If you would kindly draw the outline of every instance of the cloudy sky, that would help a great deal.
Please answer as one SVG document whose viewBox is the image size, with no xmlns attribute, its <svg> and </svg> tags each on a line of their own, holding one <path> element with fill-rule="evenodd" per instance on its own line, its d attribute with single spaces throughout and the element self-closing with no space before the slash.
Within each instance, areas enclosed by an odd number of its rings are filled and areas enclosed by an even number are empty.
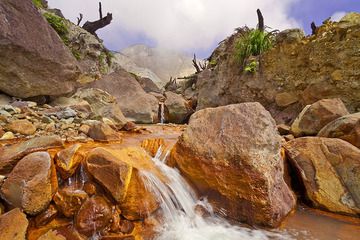
<svg viewBox="0 0 360 240">
<path fill-rule="evenodd" d="M 104 16 L 108 12 L 113 13 L 113 22 L 108 26 L 98 31 L 98 35 L 102 38 L 109 49 L 117 51 L 134 44 L 146 44 L 153 47 L 158 46 L 190 53 L 194 52 L 205 58 L 221 40 L 232 33 L 235 28 L 244 25 L 255 27 L 257 22 L 256 9 L 260 7 L 264 16 L 266 25 L 279 30 L 298 26 L 308 32 L 311 21 L 315 21 L 319 26 L 322 21 L 331 16 L 338 18 L 350 11 L 360 12 L 360 5 L 359 0 L 101 0 Z M 98 19 L 98 0 L 48 0 L 50 7 L 61 9 L 66 18 L 74 22 L 81 12 L 84 16 L 84 21 L 88 20 L 93 21 Z"/>
</svg>

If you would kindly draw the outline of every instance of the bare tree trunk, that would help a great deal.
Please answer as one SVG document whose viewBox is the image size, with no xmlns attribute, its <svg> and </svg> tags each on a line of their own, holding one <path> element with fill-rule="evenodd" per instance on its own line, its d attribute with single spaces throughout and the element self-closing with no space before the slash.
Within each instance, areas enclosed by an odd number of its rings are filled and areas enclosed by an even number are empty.
<svg viewBox="0 0 360 240">
<path fill-rule="evenodd" d="M 311 23 L 312 35 L 315 35 L 317 31 L 318 28 L 317 27 L 315 23 L 316 22 L 313 22 Z"/>
<path fill-rule="evenodd" d="M 83 14 L 81 13 L 80 13 L 78 18 L 77 16 L 77 26 L 79 26 L 83 18 Z"/>
<path fill-rule="evenodd" d="M 101 16 L 103 16 L 102 11 L 102 6 L 100 1 L 99 4 L 99 11 L 100 19 L 96 21 L 92 22 L 88 21 L 81 27 L 90 33 L 96 36 L 96 31 L 110 24 L 112 20 L 112 14 L 110 13 L 106 13 L 108 14 L 104 17 Z"/>
<path fill-rule="evenodd" d="M 262 14 L 260 10 L 261 9 L 257 9 L 258 23 L 258 29 L 263 32 L 265 30 L 264 19 Z"/>
</svg>

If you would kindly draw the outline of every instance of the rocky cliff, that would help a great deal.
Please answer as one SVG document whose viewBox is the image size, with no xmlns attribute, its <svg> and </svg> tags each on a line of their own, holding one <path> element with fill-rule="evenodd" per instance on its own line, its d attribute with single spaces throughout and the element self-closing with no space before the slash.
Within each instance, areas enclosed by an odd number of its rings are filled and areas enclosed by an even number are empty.
<svg viewBox="0 0 360 240">
<path fill-rule="evenodd" d="M 325 98 L 341 98 L 351 112 L 359 110 L 360 106 L 360 51 L 360 14 L 352 13 L 346 16 L 339 22 L 328 21 L 318 29 L 315 35 L 305 37 L 302 31 L 297 29 L 281 32 L 277 35 L 275 46 L 254 60 L 258 65 L 254 73 L 243 71 L 235 56 L 237 40 L 241 37 L 241 33 L 236 33 L 223 41 L 210 57 L 210 64 L 208 69 L 199 74 L 197 83 L 198 99 L 197 109 L 220 106 L 234 103 L 247 102 L 260 102 L 271 112 L 278 122 L 290 123 L 304 106 Z"/>
</svg>

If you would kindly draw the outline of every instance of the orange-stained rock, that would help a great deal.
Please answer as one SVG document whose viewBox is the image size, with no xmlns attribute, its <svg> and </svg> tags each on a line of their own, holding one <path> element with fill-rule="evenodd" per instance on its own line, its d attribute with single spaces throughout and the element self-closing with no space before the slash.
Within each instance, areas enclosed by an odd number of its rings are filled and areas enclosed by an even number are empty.
<svg viewBox="0 0 360 240">
<path fill-rule="evenodd" d="M 55 230 L 50 230 L 44 234 L 37 239 L 38 240 L 66 240 L 65 236 L 64 236 L 60 234 Z"/>
<path fill-rule="evenodd" d="M 96 194 L 97 190 L 96 186 L 92 183 L 90 182 L 86 182 L 83 187 L 83 190 L 90 196 L 94 195 Z"/>
<path fill-rule="evenodd" d="M 99 122 L 97 123 L 96 123 L 91 126 L 90 127 L 88 132 L 87 135 L 91 138 L 98 141 L 113 141 L 120 140 L 120 135 L 108 125 L 104 123 Z"/>
<path fill-rule="evenodd" d="M 134 228 L 135 227 L 133 222 L 126 220 L 121 220 L 120 225 L 120 231 L 125 234 L 129 234 L 133 232 Z"/>
<path fill-rule="evenodd" d="M 85 202 L 88 197 L 87 193 L 81 190 L 70 188 L 72 187 L 67 187 L 58 191 L 55 195 L 53 199 L 58 209 L 64 216 L 69 217 L 73 217 L 78 210 L 80 209 L 81 205 Z"/>
<path fill-rule="evenodd" d="M 287 155 L 290 160 L 291 165 L 295 168 L 299 178 L 305 188 L 305 193 L 307 197 L 315 207 L 338 213 L 342 213 L 356 215 L 360 214 L 360 150 L 349 143 L 340 139 L 330 138 L 307 137 L 296 139 L 288 142 L 284 145 Z"/>
<path fill-rule="evenodd" d="M 157 152 L 160 147 L 164 147 L 165 143 L 164 139 L 162 138 L 157 138 L 153 139 L 146 139 L 142 141 L 141 146 L 143 148 L 154 158 Z"/>
<path fill-rule="evenodd" d="M 131 176 L 132 172 L 132 167 L 128 164 L 116 158 L 110 154 L 105 150 L 101 148 L 96 148 L 89 153 L 86 160 L 86 167 L 89 172 L 99 184 L 107 190 L 117 202 L 121 202 L 124 200 Z"/>
<path fill-rule="evenodd" d="M 204 109 L 197 112 L 190 118 L 189 125 L 171 152 L 171 157 L 184 175 L 189 180 L 196 186 L 200 194 L 207 197 L 216 212 L 222 214 L 231 219 L 257 225 L 263 225 L 273 227 L 278 226 L 284 218 L 295 207 L 296 199 L 284 180 L 284 166 L 280 155 L 281 149 L 280 144 L 281 138 L 277 131 L 276 125 L 270 114 L 258 103 L 242 103 L 221 107 Z"/>
<path fill-rule="evenodd" d="M 39 137 L 31 139 L 30 140 L 18 143 L 8 146 L 0 147 L 0 174 L 5 174 L 10 173 L 13 168 L 21 158 L 30 153 L 37 151 L 43 151 L 52 148 L 59 147 L 63 147 L 63 142 L 60 137 L 56 136 L 42 136 L 44 137 Z"/>
<path fill-rule="evenodd" d="M 110 221 L 112 217 L 112 212 L 110 207 L 104 198 L 97 196 L 93 196 L 95 197 L 90 198 L 84 202 L 77 214 L 75 218 L 75 227 L 80 233 L 85 235 L 89 237 L 95 233 L 103 229 L 110 224 Z"/>
<path fill-rule="evenodd" d="M 50 156 L 47 152 L 36 152 L 28 155 L 20 160 L 3 184 L 0 191 L 3 198 L 10 204 L 16 207 L 22 208 L 27 214 L 34 215 L 38 214 L 47 208 L 54 194 L 57 190 L 56 172 L 54 170 L 54 165 Z"/>
<path fill-rule="evenodd" d="M 28 225 L 28 221 L 25 214 L 21 212 L 19 208 L 16 208 L 0 216 L 0 239 L 5 240 L 25 240 L 26 238 L 26 233 Z"/>
<path fill-rule="evenodd" d="M 121 235 L 123 234 L 119 235 L 114 234 L 112 235 L 104 236 L 99 239 L 102 240 L 135 240 L 135 237 L 132 235 Z"/>
<path fill-rule="evenodd" d="M 360 148 L 360 113 L 354 113 L 356 114 L 352 114 L 341 117 L 331 122 L 321 129 L 317 136 L 322 137 L 335 138 L 339 138 L 344 140 L 350 143 L 359 148 Z"/>
<path fill-rule="evenodd" d="M 46 225 L 47 224 L 53 220 L 57 215 L 58 214 L 58 210 L 56 208 L 53 204 L 50 204 L 48 208 L 44 211 L 43 212 L 36 216 L 34 220 L 37 227 Z"/>
<path fill-rule="evenodd" d="M 157 209 L 159 206 L 155 196 L 151 193 L 147 191 L 139 174 L 139 170 L 150 171 L 157 175 L 161 179 L 166 180 L 153 163 L 150 156 L 146 152 L 144 149 L 136 147 L 130 147 L 120 150 L 116 150 L 101 148 L 97 148 L 91 151 L 88 156 L 86 162 L 87 168 L 90 173 L 95 179 L 99 183 L 107 190 L 120 205 L 122 211 L 122 215 L 131 220 L 142 219 Z"/>
<path fill-rule="evenodd" d="M 334 99 L 323 99 L 305 107 L 292 124 L 291 129 L 292 133 L 297 137 L 302 136 L 312 136 L 317 134 L 325 125 L 338 118 L 345 115 L 349 114 L 349 113 L 341 99 L 338 98 Z"/>
<path fill-rule="evenodd" d="M 57 169 L 61 175 L 62 179 L 66 179 L 72 176 L 81 162 L 84 158 L 83 154 L 79 151 L 78 151 L 81 146 L 81 144 L 76 144 L 72 146 L 61 151 L 60 151 L 56 154 L 55 161 Z"/>
<path fill-rule="evenodd" d="M 23 120 L 15 120 L 9 123 L 6 127 L 9 131 L 16 133 L 19 133 L 25 135 L 31 135 L 35 133 L 36 131 L 36 127 L 29 121 L 25 119 L 21 119 Z"/>
</svg>

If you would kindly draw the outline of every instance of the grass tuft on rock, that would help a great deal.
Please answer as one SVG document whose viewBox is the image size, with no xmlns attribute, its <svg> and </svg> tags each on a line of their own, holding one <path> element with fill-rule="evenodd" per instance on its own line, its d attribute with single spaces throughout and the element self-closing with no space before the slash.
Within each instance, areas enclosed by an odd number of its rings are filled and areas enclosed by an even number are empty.
<svg viewBox="0 0 360 240">
<path fill-rule="evenodd" d="M 36 8 L 41 9 L 39 8 L 44 8 L 42 1 L 43 0 L 32 0 L 33 3 Z"/>
<path fill-rule="evenodd" d="M 274 33 L 272 32 L 261 31 L 257 29 L 253 29 L 251 30 L 245 30 L 242 34 L 240 38 L 238 40 L 235 47 L 235 55 L 237 60 L 243 65 L 246 60 L 247 59 L 251 56 L 257 56 L 261 54 L 269 49 L 273 46 L 274 38 Z"/>
<path fill-rule="evenodd" d="M 69 32 L 64 19 L 54 14 L 46 12 L 43 15 L 51 26 L 58 34 L 64 42 L 66 45 L 68 42 L 67 34 L 69 33 Z"/>
</svg>

